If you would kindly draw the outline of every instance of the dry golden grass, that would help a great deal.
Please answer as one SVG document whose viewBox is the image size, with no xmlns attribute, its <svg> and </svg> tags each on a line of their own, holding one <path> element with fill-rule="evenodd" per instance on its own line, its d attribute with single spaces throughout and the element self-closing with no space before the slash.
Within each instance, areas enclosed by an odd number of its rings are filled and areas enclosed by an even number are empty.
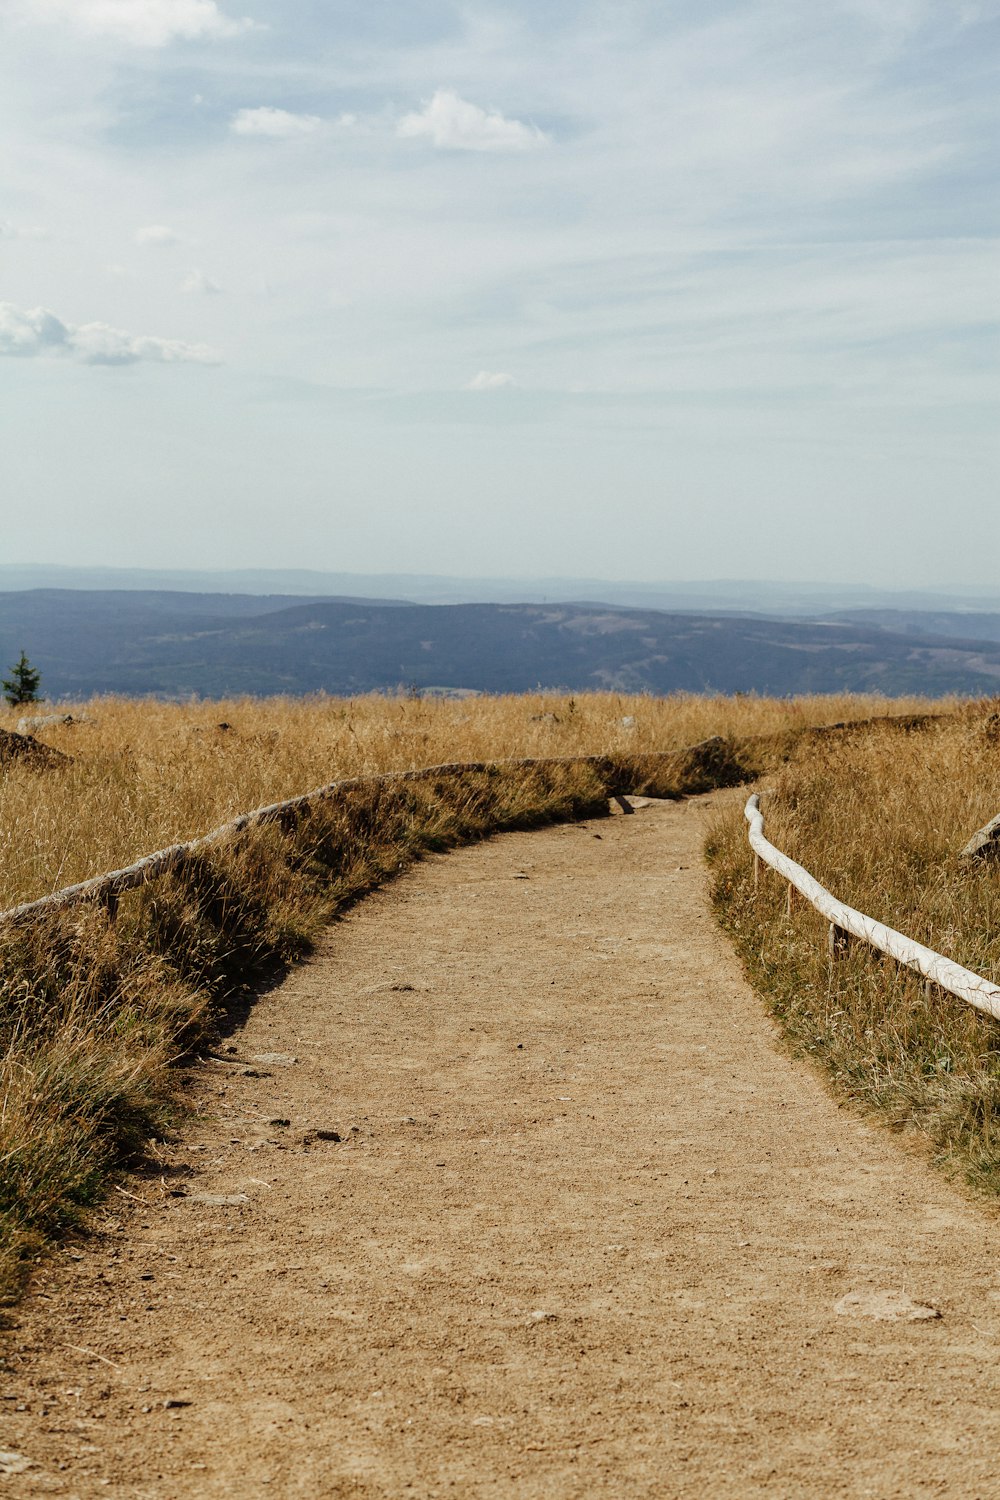
<svg viewBox="0 0 1000 1500">
<path fill-rule="evenodd" d="M 114 922 L 97 903 L 48 913 L 27 923 L 0 926 L 0 1297 L 15 1295 L 31 1257 L 103 1189 L 108 1170 L 165 1125 L 172 1109 L 171 1061 L 213 1030 L 229 997 L 305 952 L 321 926 L 342 905 L 426 852 L 503 829 L 605 809 L 606 789 L 593 769 L 568 766 L 546 772 L 481 774 L 389 786 L 366 782 L 342 798 L 317 804 L 291 829 L 272 822 L 230 837 L 122 899 Z"/>
<path fill-rule="evenodd" d="M 762 799 L 767 836 L 843 900 L 996 982 L 1000 980 L 1000 870 L 996 865 L 962 866 L 956 856 L 973 832 L 1000 811 L 1000 719 L 995 702 L 970 706 L 913 734 L 883 726 L 819 740 L 806 738 L 781 771 L 763 783 L 771 790 Z M 864 1103 L 884 1108 L 897 1125 L 919 1130 L 934 1143 L 941 1160 L 993 1191 L 1000 1187 L 1000 1027 L 955 997 L 933 990 L 927 995 L 919 976 L 857 944 L 848 958 L 829 965 L 823 919 L 803 903 L 788 917 L 784 882 L 769 872 L 754 890 L 741 800 L 714 830 L 710 843 L 718 909 L 756 983 L 797 1047 L 825 1063 L 839 1086 Z"/>
<path fill-rule="evenodd" d="M 459 701 L 417 700 L 371 696 L 349 701 L 332 698 L 240 700 L 182 705 L 108 698 L 68 709 L 92 721 L 41 731 L 38 739 L 75 757 L 73 766 L 44 775 L 13 765 L 0 774 L 0 909 L 123 865 L 157 849 L 204 833 L 242 812 L 341 778 L 456 761 L 591 754 L 630 754 L 679 748 L 718 734 L 738 742 L 753 736 L 788 736 L 809 725 L 928 708 L 926 703 L 857 696 L 775 699 L 681 695 L 661 699 L 597 694 L 566 698 L 548 695 L 488 697 Z M 0 728 L 14 729 L 19 713 L 0 714 Z"/>
<path fill-rule="evenodd" d="M 103 1189 L 109 1171 L 165 1124 L 173 1104 L 170 1061 L 210 1031 L 232 993 L 306 952 L 317 931 L 342 905 L 424 853 L 501 829 L 606 810 L 608 791 L 619 775 L 642 775 L 628 761 L 644 752 L 677 749 L 721 733 L 747 766 L 787 753 L 806 726 L 930 706 L 864 698 L 783 701 L 681 697 L 664 700 L 593 695 L 571 699 L 536 697 L 444 702 L 384 698 L 242 701 L 183 706 L 108 700 L 81 706 L 89 721 L 44 731 L 44 741 L 74 756 L 72 764 L 44 771 L 13 764 L 0 769 L 0 909 L 213 829 L 238 813 L 344 778 L 456 761 L 611 755 L 625 772 L 570 764 L 531 771 L 521 767 L 393 785 L 367 783 L 340 798 L 315 803 L 296 826 L 259 825 L 201 851 L 176 871 L 122 897 L 115 921 L 98 905 L 58 911 L 24 924 L 0 926 L 0 1296 L 15 1294 L 33 1255 Z M 656 775 L 655 791 L 674 796 L 732 772 L 724 765 L 708 771 L 679 757 Z"/>
</svg>

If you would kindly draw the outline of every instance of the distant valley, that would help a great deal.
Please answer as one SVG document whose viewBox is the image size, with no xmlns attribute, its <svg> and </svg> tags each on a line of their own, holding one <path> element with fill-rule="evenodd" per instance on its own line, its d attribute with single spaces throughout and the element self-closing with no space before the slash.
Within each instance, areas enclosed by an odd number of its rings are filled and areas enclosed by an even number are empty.
<svg viewBox="0 0 1000 1500">
<path fill-rule="evenodd" d="M 327 693 L 349 695 L 373 691 L 502 693 L 534 690 L 793 694 L 844 691 L 985 695 L 1000 692 L 1000 613 L 845 611 L 823 618 L 789 619 L 756 614 L 675 612 L 573 603 L 427 605 L 366 599 L 132 590 L 34 589 L 0 594 L 0 663 L 7 665 L 22 648 L 42 673 L 47 698 L 81 698 L 103 693 L 168 697 Z"/>
</svg>

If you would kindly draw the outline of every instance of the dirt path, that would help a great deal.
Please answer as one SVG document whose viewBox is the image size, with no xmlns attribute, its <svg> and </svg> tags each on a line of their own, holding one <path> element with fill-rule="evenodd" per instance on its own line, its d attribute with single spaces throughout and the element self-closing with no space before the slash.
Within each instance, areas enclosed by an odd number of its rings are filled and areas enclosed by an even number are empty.
<svg viewBox="0 0 1000 1500">
<path fill-rule="evenodd" d="M 242 1064 L 207 1063 L 194 1073 L 200 1113 L 165 1159 L 163 1180 L 132 1184 L 148 1207 L 121 1196 L 102 1233 L 45 1273 L 7 1342 L 0 1445 L 34 1461 L 0 1482 L 0 1494 L 152 1497 L 475 1497 L 568 1500 L 572 1497 L 990 1497 L 1000 1495 L 1000 1268 L 997 1220 L 950 1189 L 888 1135 L 842 1113 L 807 1069 L 785 1060 L 708 912 L 700 852 L 707 807 L 653 803 L 637 815 L 507 837 L 427 862 L 331 929 L 316 960 L 262 999 L 236 1042 Z M 889 1289 L 940 1308 L 940 1320 L 891 1323 L 837 1314 L 843 1296 Z"/>
</svg>

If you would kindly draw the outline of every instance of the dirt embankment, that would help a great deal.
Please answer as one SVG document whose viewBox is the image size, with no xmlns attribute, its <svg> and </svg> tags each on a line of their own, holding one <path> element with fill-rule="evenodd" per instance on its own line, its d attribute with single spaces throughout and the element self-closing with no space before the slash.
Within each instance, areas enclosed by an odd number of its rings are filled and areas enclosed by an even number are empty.
<svg viewBox="0 0 1000 1500">
<path fill-rule="evenodd" d="M 786 1061 L 709 914 L 700 858 L 708 800 L 647 806 L 637 815 L 505 837 L 426 862 L 331 929 L 316 960 L 260 1000 L 227 1057 L 191 1071 L 197 1110 L 154 1174 L 118 1193 L 96 1239 L 71 1248 L 43 1273 L 4 1341 L 0 1490 L 9 1495 L 116 1496 L 156 1500 L 240 1496 L 574 1500 L 595 1497 L 987 1497 L 997 1493 L 995 1454 L 1000 1433 L 1000 1234 L 994 1217 L 944 1184 L 893 1139 L 842 1112 L 807 1068 Z"/>
</svg>

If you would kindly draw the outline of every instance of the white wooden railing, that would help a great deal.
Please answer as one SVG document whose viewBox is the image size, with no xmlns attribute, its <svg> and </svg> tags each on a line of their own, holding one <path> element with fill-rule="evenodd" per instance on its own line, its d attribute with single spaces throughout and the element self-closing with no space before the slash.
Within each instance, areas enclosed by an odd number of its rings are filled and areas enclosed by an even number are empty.
<svg viewBox="0 0 1000 1500">
<path fill-rule="evenodd" d="M 755 881 L 758 875 L 760 860 L 788 881 L 790 908 L 792 890 L 798 891 L 828 921 L 831 954 L 835 956 L 850 937 L 860 940 L 922 974 L 925 978 L 1000 1021 L 1000 987 L 990 981 L 838 900 L 805 869 L 773 846 L 764 835 L 758 795 L 754 793 L 746 803 L 745 816 L 749 825 L 749 841 L 755 856 Z"/>
</svg>

